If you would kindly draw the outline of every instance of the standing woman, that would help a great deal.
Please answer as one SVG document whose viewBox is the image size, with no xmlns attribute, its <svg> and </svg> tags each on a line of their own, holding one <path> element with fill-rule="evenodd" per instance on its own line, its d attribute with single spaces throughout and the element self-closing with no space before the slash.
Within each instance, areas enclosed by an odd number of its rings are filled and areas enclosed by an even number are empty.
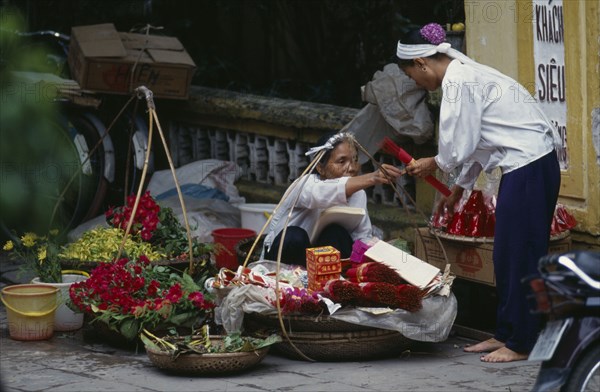
<svg viewBox="0 0 600 392">
<path fill-rule="evenodd" d="M 397 44 L 398 66 L 419 85 L 430 91 L 442 87 L 439 127 L 438 154 L 434 157 L 420 158 L 407 167 L 408 174 L 420 177 L 435 173 L 438 168 L 447 173 L 460 167 L 460 173 L 449 197 L 441 199 L 438 209 L 447 208 L 452 215 L 454 205 L 462 196 L 465 189 L 471 189 L 482 169 L 488 172 L 500 167 L 502 175 L 497 197 L 495 234 L 493 256 L 498 300 L 496 332 L 494 338 L 464 349 L 468 352 L 490 352 L 480 358 L 486 362 L 507 362 L 526 359 L 534 345 L 541 327 L 539 318 L 530 313 L 526 300 L 527 290 L 521 279 L 537 272 L 537 262 L 548 250 L 551 223 L 560 188 L 560 170 L 555 147 L 559 140 L 557 132 L 532 96 L 518 82 L 494 69 L 478 63 L 451 47 L 445 40 L 445 31 L 440 25 L 432 23 L 410 33 Z"/>
<path fill-rule="evenodd" d="M 370 173 L 359 175 L 358 152 L 353 134 L 342 133 L 324 135 L 317 143 L 317 146 L 308 151 L 306 155 L 313 155 L 324 149 L 325 152 L 316 166 L 316 173 L 298 178 L 287 190 L 269 225 L 264 243 L 264 254 L 266 259 L 276 260 L 287 219 L 291 209 L 291 215 L 284 238 L 281 261 L 288 264 L 306 265 L 306 248 L 321 246 L 332 246 L 340 252 L 341 258 L 348 258 L 351 253 L 353 242 L 359 239 L 368 239 L 372 237 L 372 227 L 367 210 L 367 196 L 364 189 L 379 184 L 387 184 L 402 174 L 402 170 L 384 163 L 383 168 Z M 354 229 L 349 231 L 336 222 L 325 227 L 314 243 L 310 244 L 309 235 L 323 210 L 333 206 L 345 206 L 362 208 L 366 211 L 363 219 Z M 292 207 L 299 193 L 297 203 Z"/>
</svg>

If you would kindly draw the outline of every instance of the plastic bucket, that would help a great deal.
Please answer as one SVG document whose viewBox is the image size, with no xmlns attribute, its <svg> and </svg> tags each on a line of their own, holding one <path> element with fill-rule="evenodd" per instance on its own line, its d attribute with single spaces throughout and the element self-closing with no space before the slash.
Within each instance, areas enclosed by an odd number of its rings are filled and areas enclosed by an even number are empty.
<svg viewBox="0 0 600 392">
<path fill-rule="evenodd" d="M 223 251 L 219 252 L 215 257 L 217 269 L 226 268 L 236 271 L 239 265 L 238 258 L 236 253 L 235 246 L 241 241 L 248 238 L 257 236 L 254 230 L 243 228 L 220 228 L 212 231 L 214 242 L 223 245 L 229 252 Z"/>
<path fill-rule="evenodd" d="M 245 204 L 241 204 L 239 207 L 241 214 L 241 227 L 260 232 L 267 221 L 269 216 L 272 214 L 277 205 L 276 204 L 254 203 L 249 203 Z"/>
<path fill-rule="evenodd" d="M 42 340 L 52 338 L 54 330 L 54 318 L 57 305 L 57 296 L 58 288 L 46 285 L 36 284 L 20 284 L 4 287 L 1 291 L 1 299 L 6 307 L 9 331 L 10 337 L 15 340 Z"/>
<path fill-rule="evenodd" d="M 61 332 L 79 330 L 83 325 L 84 319 L 84 314 L 81 312 L 75 312 L 66 304 L 70 302 L 69 290 L 72 284 L 86 280 L 89 276 L 89 274 L 83 271 L 66 271 L 62 271 L 62 283 L 52 283 L 40 282 L 38 278 L 34 278 L 31 282 L 35 284 L 46 285 L 58 288 L 57 299 L 58 306 L 55 313 L 54 322 L 54 331 L 59 331 Z"/>
</svg>

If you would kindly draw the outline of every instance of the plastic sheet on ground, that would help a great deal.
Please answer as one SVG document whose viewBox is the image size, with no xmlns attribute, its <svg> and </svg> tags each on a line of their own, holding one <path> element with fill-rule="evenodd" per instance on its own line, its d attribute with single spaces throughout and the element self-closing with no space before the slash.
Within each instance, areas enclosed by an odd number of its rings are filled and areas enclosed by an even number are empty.
<svg viewBox="0 0 600 392">
<path fill-rule="evenodd" d="M 215 160 L 203 160 L 190 163 L 176 169 L 177 180 L 181 187 L 192 236 L 197 238 L 202 242 L 213 242 L 211 233 L 215 229 L 227 227 L 241 227 L 240 211 L 236 204 L 245 203 L 245 198 L 241 197 L 234 183 L 240 176 L 241 170 L 234 162 Z M 161 170 L 153 174 L 147 189 L 153 197 L 162 196 L 157 202 L 164 207 L 171 207 L 182 225 L 184 225 L 183 212 L 170 170 Z M 72 242 L 77 240 L 84 232 L 95 228 L 108 226 L 103 212 L 103 214 L 81 224 L 69 232 L 68 239 Z"/>
<path fill-rule="evenodd" d="M 330 317 L 346 322 L 383 329 L 396 330 L 407 338 L 418 341 L 431 342 L 440 342 L 447 339 L 457 314 L 457 300 L 451 292 L 449 296 L 434 296 L 423 299 L 423 309 L 413 313 L 401 309 L 389 310 L 380 313 L 381 308 L 364 308 L 343 307 Z"/>
<path fill-rule="evenodd" d="M 228 196 L 231 204 L 245 203 L 245 199 L 239 195 L 239 191 L 234 184 L 236 180 L 240 178 L 242 171 L 240 167 L 233 162 L 211 159 L 205 160 L 195 161 L 175 169 L 177 180 L 180 186 L 186 184 L 201 184 L 207 187 L 216 189 Z M 147 188 L 152 195 L 159 195 L 169 191 L 175 187 L 172 173 L 170 169 L 155 172 L 152 176 Z"/>
</svg>

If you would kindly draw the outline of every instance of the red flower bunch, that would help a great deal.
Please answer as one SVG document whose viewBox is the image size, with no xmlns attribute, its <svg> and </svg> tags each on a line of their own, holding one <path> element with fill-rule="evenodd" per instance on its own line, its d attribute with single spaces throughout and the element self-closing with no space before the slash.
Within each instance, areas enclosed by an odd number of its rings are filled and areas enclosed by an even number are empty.
<svg viewBox="0 0 600 392">
<path fill-rule="evenodd" d="M 280 302 L 281 309 L 283 314 L 291 314 L 295 313 L 310 314 L 319 314 L 323 312 L 325 308 L 321 303 L 316 293 L 311 293 L 307 290 L 303 288 L 287 288 L 283 290 Z"/>
<path fill-rule="evenodd" d="M 133 222 L 131 232 L 134 234 L 140 233 L 141 238 L 146 241 L 150 241 L 159 223 L 159 215 L 160 207 L 151 196 L 148 190 L 140 199 Z M 106 219 L 109 224 L 114 227 L 126 230 L 127 226 L 132 214 L 136 196 L 133 194 L 127 197 L 127 205 L 119 207 L 110 207 L 105 213 Z"/>
<path fill-rule="evenodd" d="M 137 260 L 130 260 L 123 258 L 113 263 L 102 263 L 94 269 L 87 280 L 72 285 L 70 289 L 70 297 L 74 306 L 81 311 L 95 315 L 97 320 L 103 321 L 110 327 L 129 339 L 135 338 L 143 328 L 154 329 L 161 325 L 184 326 L 193 327 L 204 321 L 208 312 L 214 307 L 214 303 L 203 294 L 200 286 L 189 275 L 176 273 L 166 266 L 152 265 L 146 256 L 142 256 Z"/>
</svg>

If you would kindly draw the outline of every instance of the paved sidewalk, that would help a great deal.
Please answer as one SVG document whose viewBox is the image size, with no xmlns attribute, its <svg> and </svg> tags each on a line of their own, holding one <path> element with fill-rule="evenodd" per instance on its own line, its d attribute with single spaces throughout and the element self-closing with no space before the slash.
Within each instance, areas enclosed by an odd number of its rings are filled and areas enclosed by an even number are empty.
<svg viewBox="0 0 600 392">
<path fill-rule="evenodd" d="M 257 366 L 243 373 L 229 376 L 205 377 L 174 376 L 163 372 L 153 366 L 146 354 L 121 349 L 84 338 L 84 330 L 67 333 L 56 333 L 51 340 L 23 342 L 10 339 L 7 328 L 5 307 L 0 304 L 0 383 L 5 391 L 74 391 L 78 392 L 99 391 L 355 391 L 529 391 L 534 383 L 539 363 L 526 361 L 504 364 L 489 364 L 480 362 L 478 354 L 465 354 L 461 347 L 473 341 L 453 334 L 443 343 L 420 343 L 392 358 L 360 362 L 311 362 L 292 360 L 271 353 Z M 15 267 L 0 258 L 2 287 L 16 279 Z"/>
</svg>

